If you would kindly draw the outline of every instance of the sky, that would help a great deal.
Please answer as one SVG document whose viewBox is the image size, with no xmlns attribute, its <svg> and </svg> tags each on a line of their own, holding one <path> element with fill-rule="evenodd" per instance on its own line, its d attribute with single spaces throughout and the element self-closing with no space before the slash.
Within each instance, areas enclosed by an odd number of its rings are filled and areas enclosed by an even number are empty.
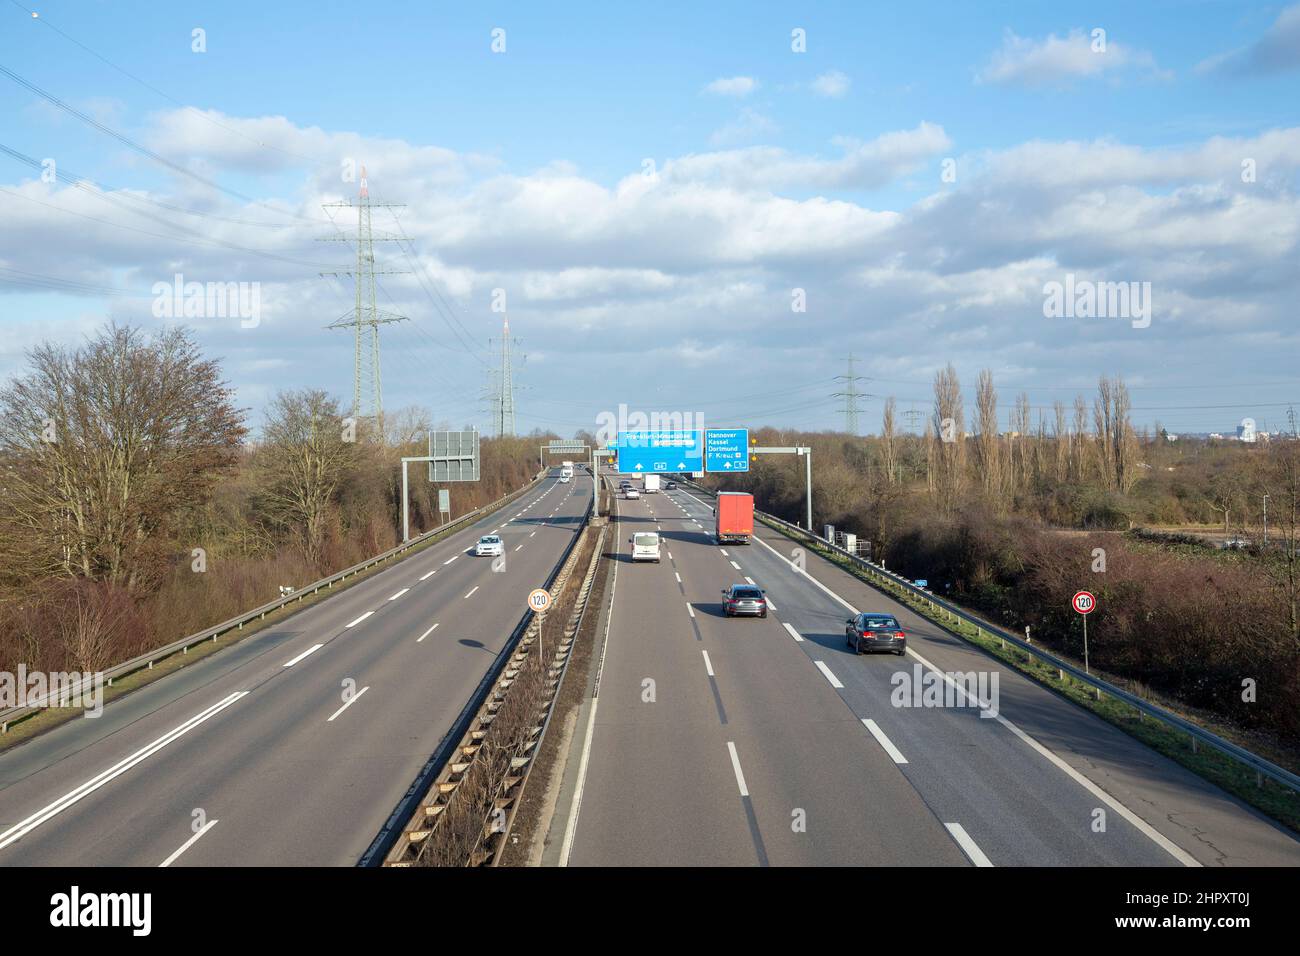
<svg viewBox="0 0 1300 956">
<path fill-rule="evenodd" d="M 253 425 L 279 389 L 322 388 L 352 403 L 353 333 L 327 328 L 351 310 L 352 269 L 357 211 L 321 207 L 356 200 L 363 164 L 372 201 L 404 204 L 371 212 L 379 262 L 378 307 L 406 319 L 380 328 L 384 408 L 428 407 L 435 423 L 493 430 L 487 392 L 506 315 L 514 348 L 517 432 L 590 430 L 617 409 L 695 416 L 709 426 L 843 429 L 848 357 L 853 356 L 861 433 L 876 431 L 887 396 L 905 413 L 930 411 L 933 374 L 951 361 L 963 382 L 969 424 L 977 373 L 992 370 L 1005 422 L 1021 391 L 1051 425 L 1053 402 L 1093 397 L 1099 376 L 1122 376 L 1133 395 L 1135 425 L 1231 433 L 1244 416 L 1277 431 L 1300 400 L 1300 4 L 1235 2 L 737 3 L 144 3 L 127 0 L 0 1 L 0 381 L 23 372 L 26 351 L 44 340 L 75 347 L 110 318 L 152 329 L 180 321 L 222 365 Z M 245 306 L 168 318 L 159 289 L 183 282 L 247 284 Z"/>
</svg>

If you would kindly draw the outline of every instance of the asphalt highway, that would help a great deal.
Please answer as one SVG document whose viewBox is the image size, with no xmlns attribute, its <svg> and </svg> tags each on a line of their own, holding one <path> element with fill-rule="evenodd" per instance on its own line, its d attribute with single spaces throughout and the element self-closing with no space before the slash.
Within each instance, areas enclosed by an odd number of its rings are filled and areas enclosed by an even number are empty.
<svg viewBox="0 0 1300 956">
<path fill-rule="evenodd" d="M 566 807 L 568 865 L 793 865 L 1164 866 L 1300 864 L 1300 843 L 1258 813 L 1075 705 L 1019 675 L 764 525 L 752 544 L 720 547 L 712 540 L 712 499 L 682 489 L 619 502 L 620 549 L 608 638 L 590 732 L 576 735 L 584 759 L 574 801 Z M 845 620 L 858 610 L 893 613 L 909 633 L 908 655 L 857 655 L 844 643 Z M 723 617 L 720 589 L 737 582 L 763 586 L 774 606 L 767 619 Z M 629 562 L 631 533 L 659 529 L 667 546 L 661 564 Z M 929 706 L 918 690 L 928 679 L 942 688 L 983 688 L 974 696 L 950 689 L 944 706 Z"/>
<path fill-rule="evenodd" d="M 0 756 L 0 865 L 355 865 L 454 721 L 524 612 L 528 591 L 545 583 L 591 504 L 591 478 L 581 472 L 568 484 L 550 476 L 508 507 L 357 584 L 302 610 L 270 629 L 109 704 L 99 719 L 76 719 Z M 479 535 L 498 532 L 505 541 L 505 565 L 472 554 Z"/>
</svg>

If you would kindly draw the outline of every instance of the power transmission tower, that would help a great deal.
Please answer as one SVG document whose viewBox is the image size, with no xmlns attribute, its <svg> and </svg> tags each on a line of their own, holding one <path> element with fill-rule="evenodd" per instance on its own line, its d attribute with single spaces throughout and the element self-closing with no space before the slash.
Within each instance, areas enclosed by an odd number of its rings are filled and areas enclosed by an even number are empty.
<svg viewBox="0 0 1300 956">
<path fill-rule="evenodd" d="M 499 367 L 489 370 L 492 379 L 489 389 L 489 395 L 494 426 L 498 436 L 511 435 L 515 434 L 515 395 L 516 387 L 513 380 L 514 347 L 521 344 L 520 339 L 510 337 L 508 318 L 503 316 L 503 329 L 500 341 Z"/>
<path fill-rule="evenodd" d="M 1287 414 L 1288 422 L 1291 429 L 1291 435 L 1293 439 L 1297 439 L 1297 416 L 1294 406 L 1289 406 Z"/>
<path fill-rule="evenodd" d="M 858 391 L 858 382 L 868 381 L 865 377 L 854 374 L 854 356 L 850 353 L 847 359 L 848 367 L 846 375 L 836 376 L 835 381 L 842 381 L 846 383 L 845 391 L 833 393 L 832 397 L 844 399 L 844 409 L 846 430 L 849 434 L 858 435 L 858 415 L 862 410 L 858 404 L 859 399 L 869 397 Z"/>
<path fill-rule="evenodd" d="M 369 196 L 366 168 L 362 165 L 358 201 L 355 205 L 358 221 L 356 238 L 357 257 L 355 270 L 327 273 L 320 275 L 334 277 L 349 275 L 355 279 L 355 308 L 325 328 L 351 328 L 354 332 L 354 386 L 352 417 L 358 422 L 364 419 L 372 419 L 382 440 L 383 420 L 379 325 L 405 321 L 407 317 L 378 309 L 376 305 L 376 275 L 403 274 L 405 270 L 376 269 L 373 248 L 373 241 L 398 241 L 403 237 L 392 234 L 373 235 L 370 210 L 377 208 L 401 208 L 402 204 L 372 203 Z M 355 208 L 351 202 L 323 204 L 325 210 Z M 324 237 L 324 241 L 353 242 L 353 237 L 341 233 L 337 236 Z"/>
<path fill-rule="evenodd" d="M 925 417 L 925 413 L 917 410 L 914 405 L 906 411 L 902 413 L 904 418 L 908 423 L 909 430 L 913 432 L 917 432 L 918 423 Z"/>
</svg>

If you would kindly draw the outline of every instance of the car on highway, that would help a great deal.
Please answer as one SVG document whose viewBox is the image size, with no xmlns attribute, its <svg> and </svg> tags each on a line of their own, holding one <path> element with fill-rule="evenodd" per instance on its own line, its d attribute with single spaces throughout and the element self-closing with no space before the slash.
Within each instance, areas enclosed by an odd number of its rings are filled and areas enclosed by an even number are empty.
<svg viewBox="0 0 1300 956">
<path fill-rule="evenodd" d="M 737 584 L 721 590 L 724 599 L 723 608 L 725 616 L 754 616 L 766 618 L 768 610 L 768 605 L 764 592 L 757 586 L 745 584 Z"/>
<path fill-rule="evenodd" d="M 629 500 L 641 498 L 640 492 L 634 487 L 629 487 L 625 489 L 625 498 Z"/>
<path fill-rule="evenodd" d="M 678 487 L 677 483 L 670 480 L 665 483 L 664 488 L 666 490 L 676 490 Z"/>
<path fill-rule="evenodd" d="M 846 644 L 858 653 L 880 651 L 891 651 L 900 656 L 904 654 L 906 649 L 906 632 L 896 618 L 891 615 L 879 613 L 862 613 L 854 617 L 846 620 Z"/>
<path fill-rule="evenodd" d="M 504 542 L 498 535 L 486 535 L 479 538 L 475 548 L 475 556 L 495 556 L 504 554 Z"/>
<path fill-rule="evenodd" d="M 562 474 L 559 478 L 559 483 L 569 483 L 571 480 L 571 476 L 567 474 Z"/>
<path fill-rule="evenodd" d="M 633 486 L 633 484 L 630 480 L 624 479 L 619 482 L 619 489 L 621 492 L 626 490 L 628 488 Z"/>
<path fill-rule="evenodd" d="M 643 561 L 653 561 L 658 564 L 661 559 L 660 554 L 661 550 L 659 533 L 653 532 L 638 532 L 633 534 L 629 540 L 633 547 L 631 556 L 632 562 Z"/>
</svg>

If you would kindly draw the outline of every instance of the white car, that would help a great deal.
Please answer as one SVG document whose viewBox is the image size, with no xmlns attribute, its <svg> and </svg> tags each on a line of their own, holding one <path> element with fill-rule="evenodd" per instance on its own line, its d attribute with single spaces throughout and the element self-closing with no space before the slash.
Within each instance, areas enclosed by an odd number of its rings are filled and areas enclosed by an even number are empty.
<svg viewBox="0 0 1300 956">
<path fill-rule="evenodd" d="M 660 536 L 654 532 L 637 532 L 628 540 L 633 546 L 631 557 L 633 561 L 653 561 L 658 564 L 661 558 L 660 553 Z"/>
<path fill-rule="evenodd" d="M 635 487 L 628 487 L 625 492 L 625 498 L 629 500 L 640 498 L 640 493 Z"/>
<path fill-rule="evenodd" d="M 559 483 L 569 483 L 571 479 L 569 475 L 562 474 L 559 479 Z"/>
<path fill-rule="evenodd" d="M 478 540 L 475 549 L 476 556 L 496 556 L 504 554 L 504 543 L 500 537 L 496 535 L 485 535 Z"/>
</svg>

